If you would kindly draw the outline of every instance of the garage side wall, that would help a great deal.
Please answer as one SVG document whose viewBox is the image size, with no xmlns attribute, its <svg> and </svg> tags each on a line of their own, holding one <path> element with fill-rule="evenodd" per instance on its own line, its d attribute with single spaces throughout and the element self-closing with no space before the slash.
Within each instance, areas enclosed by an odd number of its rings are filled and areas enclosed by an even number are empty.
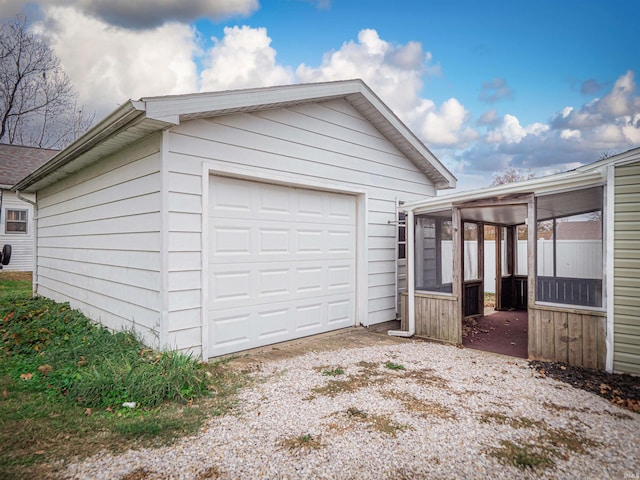
<svg viewBox="0 0 640 480">
<path fill-rule="evenodd" d="M 631 164 L 615 167 L 615 179 L 614 286 L 614 370 L 640 374 L 640 315 L 640 298 L 638 294 L 640 287 L 640 245 L 638 241 L 640 234 L 640 161 Z"/>
<path fill-rule="evenodd" d="M 158 345 L 160 340 L 161 284 L 160 266 L 161 238 L 160 232 L 161 222 L 160 134 L 156 134 L 92 165 L 38 192 L 38 230 L 37 293 L 61 302 L 67 301 L 91 318 L 113 329 L 136 327 L 149 345 Z"/>
<path fill-rule="evenodd" d="M 202 216 L 201 202 L 203 162 L 212 168 L 241 170 L 248 177 L 282 178 L 282 182 L 304 185 L 308 182 L 367 193 L 368 275 L 366 281 L 368 293 L 368 323 L 373 324 L 396 318 L 395 308 L 396 237 L 395 214 L 396 200 L 412 201 L 436 194 L 430 181 L 353 107 L 345 99 L 325 102 L 190 121 L 171 129 L 168 134 L 168 151 L 167 155 L 170 183 L 169 196 L 175 200 L 170 205 L 170 247 L 169 298 L 180 299 L 172 302 L 169 314 L 169 339 L 173 338 L 179 347 L 194 347 L 200 343 L 201 333 L 194 312 L 200 308 L 201 260 L 196 252 L 200 247 Z"/>
</svg>

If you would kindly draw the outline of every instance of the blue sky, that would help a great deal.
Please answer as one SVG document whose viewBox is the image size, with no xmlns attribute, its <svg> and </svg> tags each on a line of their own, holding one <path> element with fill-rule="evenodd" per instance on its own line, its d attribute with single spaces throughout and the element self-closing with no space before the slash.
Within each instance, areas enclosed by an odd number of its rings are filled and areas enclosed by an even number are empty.
<svg viewBox="0 0 640 480">
<path fill-rule="evenodd" d="M 46 1 L 0 0 L 0 11 L 8 17 L 19 11 L 27 12 L 35 30 L 49 40 L 78 91 L 83 108 L 105 115 L 126 98 L 362 77 L 398 115 L 455 174 L 462 189 L 487 185 L 495 172 L 508 166 L 532 170 L 540 176 L 597 160 L 604 153 L 617 153 L 640 145 L 640 94 L 635 83 L 640 70 L 636 33 L 640 18 L 640 4 L 633 0 L 537 0 L 483 1 L 461 0 L 384 1 L 368 0 L 228 0 L 224 2 L 164 0 L 149 10 L 147 2 L 131 0 L 52 0 Z"/>
</svg>

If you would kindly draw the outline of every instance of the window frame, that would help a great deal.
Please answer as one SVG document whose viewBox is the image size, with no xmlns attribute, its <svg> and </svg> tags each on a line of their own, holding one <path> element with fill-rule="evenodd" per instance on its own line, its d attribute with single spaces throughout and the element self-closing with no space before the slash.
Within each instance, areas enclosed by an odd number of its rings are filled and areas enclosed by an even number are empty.
<svg viewBox="0 0 640 480">
<path fill-rule="evenodd" d="M 5 234 L 10 235 L 24 235 L 28 234 L 28 220 L 29 210 L 22 208 L 5 208 Z M 18 212 L 24 214 L 24 220 L 10 220 L 10 212 Z M 24 225 L 24 230 L 14 230 L 10 229 L 9 225 Z"/>
</svg>

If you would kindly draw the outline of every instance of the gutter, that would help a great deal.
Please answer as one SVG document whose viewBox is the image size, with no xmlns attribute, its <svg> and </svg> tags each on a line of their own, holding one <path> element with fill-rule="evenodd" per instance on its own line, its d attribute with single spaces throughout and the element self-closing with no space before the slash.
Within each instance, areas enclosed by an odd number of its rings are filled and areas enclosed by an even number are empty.
<svg viewBox="0 0 640 480">
<path fill-rule="evenodd" d="M 408 294 L 407 310 L 408 330 L 389 330 L 387 335 L 402 337 L 406 338 L 411 337 L 415 334 L 415 296 L 414 265 L 415 261 L 414 254 L 414 211 L 410 209 L 406 211 L 406 237 L 407 281 L 407 296 Z"/>
<path fill-rule="evenodd" d="M 24 190 L 53 173 L 62 167 L 90 150 L 96 145 L 108 138 L 110 136 L 127 127 L 133 121 L 145 115 L 145 107 L 144 102 L 127 101 L 111 114 L 93 127 L 76 141 L 56 155 L 53 158 L 12 187 L 12 191 Z"/>
</svg>

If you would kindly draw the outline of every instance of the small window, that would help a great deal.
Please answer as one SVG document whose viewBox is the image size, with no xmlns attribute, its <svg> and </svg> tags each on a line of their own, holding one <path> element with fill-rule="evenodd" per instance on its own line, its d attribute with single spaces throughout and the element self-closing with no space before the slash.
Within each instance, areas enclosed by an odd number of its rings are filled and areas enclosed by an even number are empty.
<svg viewBox="0 0 640 480">
<path fill-rule="evenodd" d="M 6 225 L 5 229 L 6 233 L 27 233 L 27 210 L 20 210 L 6 209 Z"/>
</svg>

